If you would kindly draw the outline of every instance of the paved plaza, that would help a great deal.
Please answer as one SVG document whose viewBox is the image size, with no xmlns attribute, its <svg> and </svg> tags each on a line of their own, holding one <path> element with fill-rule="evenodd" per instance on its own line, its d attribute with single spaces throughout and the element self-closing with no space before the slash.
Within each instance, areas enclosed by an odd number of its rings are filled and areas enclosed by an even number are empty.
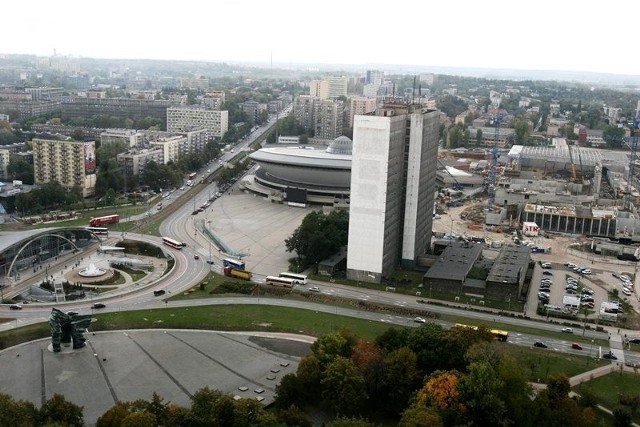
<svg viewBox="0 0 640 427">
<path fill-rule="evenodd" d="M 272 334 L 240 333 L 182 330 L 134 330 L 86 333 L 87 342 L 84 348 L 77 350 L 66 347 L 59 353 L 51 352 L 51 339 L 38 340 L 0 351 L 0 392 L 33 402 L 38 407 L 56 393 L 62 394 L 70 401 L 84 407 L 85 422 L 93 425 L 98 417 L 118 401 L 149 400 L 155 391 L 168 402 L 189 407 L 192 394 L 205 386 L 244 398 L 255 398 L 266 404 L 273 402 L 276 386 L 284 375 L 295 372 L 301 357 L 310 352 L 311 337 Z"/>
</svg>

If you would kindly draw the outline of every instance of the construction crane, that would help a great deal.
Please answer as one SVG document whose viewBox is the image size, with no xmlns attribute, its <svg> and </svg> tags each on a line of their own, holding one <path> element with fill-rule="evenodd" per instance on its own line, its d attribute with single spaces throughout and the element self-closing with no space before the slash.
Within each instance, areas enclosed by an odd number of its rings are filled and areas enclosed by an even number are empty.
<svg viewBox="0 0 640 427">
<path fill-rule="evenodd" d="M 572 182 L 576 182 L 577 177 L 576 172 L 576 167 L 573 158 L 571 147 L 571 145 L 567 145 L 570 159 L 571 169 L 571 180 Z"/>
<path fill-rule="evenodd" d="M 630 148 L 631 150 L 629 166 L 629 175 L 628 175 L 626 191 L 624 199 L 624 207 L 626 211 L 631 211 L 631 206 L 632 196 L 631 194 L 632 190 L 632 186 L 631 184 L 634 176 L 635 164 L 637 157 L 637 150 L 638 142 L 640 131 L 640 118 L 636 118 L 631 128 L 631 143 Z"/>
<path fill-rule="evenodd" d="M 494 144 L 491 153 L 491 162 L 489 172 L 489 179 L 487 191 L 488 195 L 488 210 L 491 211 L 493 207 L 495 201 L 496 179 L 496 175 L 498 155 L 498 149 L 499 133 L 501 118 L 500 116 L 495 116 L 494 119 L 495 129 L 495 133 Z"/>
</svg>

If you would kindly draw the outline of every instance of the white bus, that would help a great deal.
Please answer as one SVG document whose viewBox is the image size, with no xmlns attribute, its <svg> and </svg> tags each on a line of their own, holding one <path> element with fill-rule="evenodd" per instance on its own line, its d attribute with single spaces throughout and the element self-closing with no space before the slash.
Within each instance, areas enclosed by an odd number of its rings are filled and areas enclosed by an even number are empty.
<svg viewBox="0 0 640 427">
<path fill-rule="evenodd" d="M 276 286 L 284 287 L 288 288 L 292 288 L 294 284 L 294 279 L 292 279 L 281 277 L 271 276 L 267 276 L 265 279 L 265 284 Z"/>
<path fill-rule="evenodd" d="M 186 244 L 170 238 L 168 237 L 163 237 L 162 239 L 164 244 L 172 247 L 176 249 L 181 249 L 186 246 Z"/>
<path fill-rule="evenodd" d="M 279 274 L 279 277 L 293 279 L 295 284 L 307 285 L 307 277 L 306 275 L 298 274 L 287 272 L 283 272 Z"/>
</svg>

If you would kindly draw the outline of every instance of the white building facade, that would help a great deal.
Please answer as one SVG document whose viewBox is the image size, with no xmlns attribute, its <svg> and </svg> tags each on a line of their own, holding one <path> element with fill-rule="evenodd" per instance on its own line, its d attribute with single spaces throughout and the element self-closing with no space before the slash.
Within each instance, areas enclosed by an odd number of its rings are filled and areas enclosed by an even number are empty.
<svg viewBox="0 0 640 427">
<path fill-rule="evenodd" d="M 353 280 L 380 282 L 383 276 L 389 277 L 400 262 L 409 268 L 415 265 L 416 258 L 424 254 L 430 245 L 438 136 L 439 113 L 407 105 L 385 105 L 371 115 L 355 116 L 354 123 L 353 155 L 351 177 L 350 218 L 347 265 L 347 277 Z"/>
<path fill-rule="evenodd" d="M 224 110 L 223 111 L 200 108 L 184 107 L 175 107 L 171 108 L 167 108 L 167 132 L 187 132 L 196 130 L 207 129 L 209 135 L 220 139 L 228 129 L 228 111 Z"/>
</svg>

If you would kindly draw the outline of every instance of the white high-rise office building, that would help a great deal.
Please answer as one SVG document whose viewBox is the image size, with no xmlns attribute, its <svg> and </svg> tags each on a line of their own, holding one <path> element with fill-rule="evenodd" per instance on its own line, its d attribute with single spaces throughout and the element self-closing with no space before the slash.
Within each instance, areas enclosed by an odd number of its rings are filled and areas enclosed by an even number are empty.
<svg viewBox="0 0 640 427">
<path fill-rule="evenodd" d="M 408 268 L 414 267 L 417 257 L 425 254 L 430 245 L 435 185 L 439 121 L 439 111 L 425 109 L 415 105 L 397 104 L 387 104 L 368 115 L 356 116 L 354 120 L 353 157 L 351 175 L 350 215 L 347 266 L 347 277 L 353 280 L 380 282 L 383 275 L 389 277 L 399 263 Z"/>
</svg>

